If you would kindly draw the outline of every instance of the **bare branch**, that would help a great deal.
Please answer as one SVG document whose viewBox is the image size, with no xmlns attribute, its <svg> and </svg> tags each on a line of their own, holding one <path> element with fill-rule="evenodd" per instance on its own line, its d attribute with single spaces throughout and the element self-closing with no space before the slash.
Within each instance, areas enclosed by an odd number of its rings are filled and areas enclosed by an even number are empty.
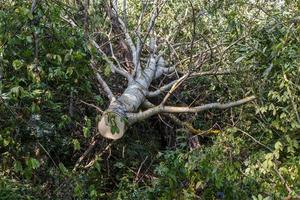
<svg viewBox="0 0 300 200">
<path fill-rule="evenodd" d="M 211 109 L 225 109 L 244 104 L 255 99 L 257 97 L 253 96 L 251 96 L 235 101 L 223 104 L 219 103 L 214 103 L 206 104 L 201 106 L 193 107 L 185 107 L 167 106 L 159 105 L 155 107 L 139 113 L 128 113 L 127 116 L 129 120 L 130 123 L 134 123 L 138 121 L 146 119 L 156 114 L 163 113 L 196 113 Z"/>
<path fill-rule="evenodd" d="M 98 112 L 103 113 L 103 111 L 101 110 L 102 109 L 97 106 L 93 104 L 88 103 L 82 100 L 80 100 L 80 102 L 88 106 L 95 108 Z"/>
<path fill-rule="evenodd" d="M 60 16 L 62 20 L 63 20 L 69 24 L 69 26 L 70 24 L 72 28 L 78 27 L 78 25 L 74 22 L 75 21 L 66 17 L 68 16 Z"/>
<path fill-rule="evenodd" d="M 147 96 L 148 97 L 155 97 L 170 89 L 178 80 L 178 79 L 175 80 L 165 85 L 154 91 L 148 93 Z M 200 76 L 211 75 L 225 75 L 233 73 L 229 71 L 215 71 L 211 70 L 213 71 L 199 72 L 197 72 L 191 73 L 189 77 L 191 78 Z"/>
<path fill-rule="evenodd" d="M 149 92 L 147 96 L 148 97 L 155 97 L 170 89 L 178 80 L 178 79 L 175 80 L 167 84 L 152 92 Z"/>
<path fill-rule="evenodd" d="M 164 98 L 162 102 L 161 101 L 161 105 L 164 105 L 167 100 L 176 89 L 186 80 L 189 75 L 189 74 L 190 73 L 186 74 L 177 80 L 173 85 L 170 90 Z"/>
<path fill-rule="evenodd" d="M 103 89 L 106 93 L 108 97 L 111 101 L 115 99 L 115 98 L 111 90 L 108 85 L 103 79 L 99 72 L 98 73 L 95 66 L 96 64 L 92 59 L 90 66 L 94 69 L 96 76 L 97 80 L 102 87 Z"/>
<path fill-rule="evenodd" d="M 212 71 L 198 72 L 194 72 L 190 74 L 190 76 L 191 78 L 200 76 L 211 75 L 225 75 L 232 74 L 232 72 L 230 71 L 222 71 L 210 70 Z"/>
<path fill-rule="evenodd" d="M 114 10 L 117 16 L 118 14 L 118 0 L 112 0 L 112 5 Z"/>
<path fill-rule="evenodd" d="M 137 51 L 134 43 L 129 33 L 128 28 L 124 21 L 122 20 L 118 14 L 117 0 L 114 0 L 113 3 L 113 14 L 115 18 L 117 18 L 118 21 L 120 25 L 120 27 L 124 33 L 126 40 L 126 41 L 130 48 L 132 53 L 133 63 L 136 68 L 138 66 L 138 62 Z"/>
<path fill-rule="evenodd" d="M 104 90 L 106 92 L 109 99 L 112 100 L 115 98 L 112 92 L 107 84 L 102 78 L 100 74 L 101 73 L 96 72 L 96 77 L 99 83 L 100 83 Z"/>
<path fill-rule="evenodd" d="M 134 72 L 137 73 L 135 72 L 139 73 L 141 71 L 140 68 L 140 64 L 139 60 L 143 46 L 146 42 L 149 35 L 150 35 L 150 37 L 149 46 L 151 51 L 150 54 L 154 55 L 156 51 L 156 37 L 154 31 L 154 27 L 156 19 L 161 11 L 163 6 L 166 2 L 167 1 L 164 1 L 160 4 L 159 5 L 157 0 L 154 0 L 153 4 L 154 6 L 150 19 L 147 30 L 142 42 L 142 38 L 140 34 L 141 32 L 141 22 L 146 8 L 143 9 L 139 19 L 137 31 L 137 38 L 138 36 L 137 42 L 136 55 L 138 59 L 138 65 Z M 145 7 L 148 5 L 148 2 L 146 2 L 146 6 Z M 141 73 L 136 75 L 141 75 Z"/>
<path fill-rule="evenodd" d="M 141 31 L 142 21 L 144 17 L 145 12 L 148 5 L 148 0 L 144 3 L 143 1 L 142 4 L 143 4 L 142 7 L 142 11 L 141 11 L 137 25 L 136 34 L 137 32 L 137 44 L 136 46 L 138 54 L 140 55 L 141 49 L 142 48 L 141 41 L 142 43 L 141 39 L 142 41 L 141 35 Z"/>
<path fill-rule="evenodd" d="M 97 157 L 91 161 L 85 166 L 84 167 L 84 168 L 88 168 L 92 166 L 97 160 L 96 158 L 98 157 L 99 158 L 108 150 L 109 150 L 114 143 L 114 141 L 110 142 L 112 143 L 109 143 L 101 153 L 97 155 Z"/>
<path fill-rule="evenodd" d="M 122 7 L 123 11 L 122 12 L 124 21 L 127 26 L 127 0 L 123 0 L 122 5 L 123 9 Z"/>
<path fill-rule="evenodd" d="M 154 79 L 160 78 L 163 74 L 164 74 L 168 75 L 174 72 L 175 71 L 175 67 L 161 67 L 159 62 L 158 62 L 157 66 L 158 65 L 155 75 Z M 164 64 L 164 62 L 162 66 L 166 65 Z"/>
<path fill-rule="evenodd" d="M 76 172 L 76 171 L 81 163 L 86 157 L 95 147 L 97 145 L 98 141 L 94 136 L 92 139 L 92 141 L 86 151 L 80 156 L 76 162 L 76 163 L 72 171 L 72 172 Z"/>
<path fill-rule="evenodd" d="M 182 121 L 175 116 L 174 114 L 170 113 L 163 113 L 163 115 L 168 117 L 169 118 L 176 124 L 179 126 L 180 126 L 185 129 L 190 133 L 194 135 L 200 135 L 202 136 L 211 135 L 211 134 L 216 132 L 216 130 L 212 130 L 204 131 L 194 128 L 193 125 L 187 122 Z M 146 99 L 143 104 L 143 107 L 148 109 L 151 108 L 155 107 L 155 105 L 150 102 Z"/>
<path fill-rule="evenodd" d="M 100 47 L 94 40 L 90 40 L 91 43 L 98 51 L 103 57 L 106 62 L 110 65 L 112 72 L 116 72 L 127 78 L 129 80 L 133 79 L 132 78 L 130 74 L 122 68 L 119 68 L 115 66 L 113 62 L 109 59 L 107 55 L 102 51 Z"/>
<path fill-rule="evenodd" d="M 166 0 L 164 1 L 159 5 L 157 1 L 158 0 L 154 0 L 153 4 L 154 6 L 150 19 L 148 26 L 147 31 L 143 40 L 144 40 L 141 44 L 141 46 L 139 50 L 141 50 L 143 45 L 147 39 L 149 35 L 155 31 L 153 31 L 155 23 L 155 22 L 160 12 L 167 1 Z"/>
</svg>

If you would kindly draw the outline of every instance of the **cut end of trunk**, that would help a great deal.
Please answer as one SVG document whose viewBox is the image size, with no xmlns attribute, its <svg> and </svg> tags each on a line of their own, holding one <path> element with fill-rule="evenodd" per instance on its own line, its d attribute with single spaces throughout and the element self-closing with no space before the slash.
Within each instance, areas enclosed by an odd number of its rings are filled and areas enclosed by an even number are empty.
<svg viewBox="0 0 300 200">
<path fill-rule="evenodd" d="M 98 129 L 101 135 L 106 138 L 116 140 L 121 138 L 126 130 L 126 117 L 124 117 L 114 112 L 108 112 L 103 115 L 99 123 L 98 124 Z"/>
</svg>

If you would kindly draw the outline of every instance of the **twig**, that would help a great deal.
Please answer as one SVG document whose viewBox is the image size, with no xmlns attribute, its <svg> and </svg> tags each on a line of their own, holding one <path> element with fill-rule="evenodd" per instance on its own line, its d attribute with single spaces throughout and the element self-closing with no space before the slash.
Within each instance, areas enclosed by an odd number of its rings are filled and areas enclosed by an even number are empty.
<svg viewBox="0 0 300 200">
<path fill-rule="evenodd" d="M 136 176 L 134 180 L 136 183 L 139 179 L 139 174 L 141 169 L 143 165 L 146 161 L 148 158 L 148 157 L 147 155 L 145 159 L 144 159 L 140 165 L 140 166 L 136 174 Z"/>
<path fill-rule="evenodd" d="M 112 145 L 113 145 L 114 141 L 113 141 L 108 145 L 107 145 L 105 149 L 97 156 L 100 157 L 108 150 L 109 150 Z M 88 163 L 88 164 L 83 167 L 85 168 L 89 168 L 90 167 L 96 162 L 96 158 L 94 159 Z"/>
<path fill-rule="evenodd" d="M 75 165 L 72 171 L 73 172 L 75 172 L 81 163 L 84 158 L 85 160 L 85 158 L 94 148 L 98 142 L 98 141 L 95 136 L 92 139 L 92 141 L 86 151 L 80 156 Z"/>
<path fill-rule="evenodd" d="M 93 104 L 88 103 L 82 100 L 80 100 L 80 102 L 91 107 L 95 108 L 98 112 L 102 113 L 105 111 L 102 110 L 97 106 Z"/>
<path fill-rule="evenodd" d="M 246 132 L 241 129 L 240 129 L 236 127 L 235 126 L 236 129 L 249 137 L 258 144 L 264 147 L 270 151 L 272 152 L 272 149 L 267 146 L 263 144 L 259 141 L 254 138 L 253 136 Z"/>
<path fill-rule="evenodd" d="M 49 153 L 45 148 L 39 141 L 38 144 L 44 151 L 48 156 L 54 165 L 58 168 L 57 164 L 55 162 Z"/>
</svg>

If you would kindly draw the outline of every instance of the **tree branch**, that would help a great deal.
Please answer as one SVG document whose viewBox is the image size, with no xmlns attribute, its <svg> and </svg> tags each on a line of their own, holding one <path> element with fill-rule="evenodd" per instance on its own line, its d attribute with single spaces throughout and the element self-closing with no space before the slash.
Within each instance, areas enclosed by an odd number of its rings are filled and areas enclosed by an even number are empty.
<svg viewBox="0 0 300 200">
<path fill-rule="evenodd" d="M 175 90 L 186 80 L 189 75 L 189 74 L 190 73 L 186 74 L 177 80 L 173 85 L 170 90 L 164 98 L 162 102 L 161 101 L 161 105 L 164 105 L 165 103 Z"/>
<path fill-rule="evenodd" d="M 149 92 L 147 96 L 148 97 L 155 97 L 170 89 L 178 80 L 178 79 L 175 80 L 167 84 L 152 92 Z"/>
<path fill-rule="evenodd" d="M 139 65 L 139 61 L 136 47 L 129 33 L 127 25 L 124 22 L 120 17 L 118 13 L 118 8 L 117 1 L 115 0 L 113 2 L 113 8 L 112 12 L 113 16 L 117 19 L 124 34 L 126 39 L 126 43 L 127 43 L 131 50 L 133 61 L 133 63 L 136 69 Z"/>
<path fill-rule="evenodd" d="M 154 79 L 160 78 L 163 74 L 168 74 L 166 75 L 173 73 L 175 71 L 175 67 L 163 67 L 159 66 L 159 65 L 158 63 L 158 67 L 156 71 Z"/>
<path fill-rule="evenodd" d="M 96 72 L 96 77 L 99 83 L 100 83 L 104 90 L 107 94 L 108 98 L 111 100 L 113 100 L 114 96 L 112 92 L 107 84 L 102 78 L 100 74 L 101 73 Z"/>
<path fill-rule="evenodd" d="M 90 66 L 91 64 L 91 66 L 95 72 L 97 80 L 102 87 L 105 92 L 106 92 L 107 96 L 110 100 L 111 101 L 115 99 L 115 97 L 112 92 L 110 88 L 106 82 L 104 80 L 100 74 L 97 70 L 95 66 L 96 64 L 92 59 Z"/>
<path fill-rule="evenodd" d="M 30 12 L 31 12 L 32 15 L 36 7 L 37 3 L 38 0 L 33 0 L 32 3 Z"/>
<path fill-rule="evenodd" d="M 133 79 L 132 78 L 130 74 L 126 71 L 123 69 L 116 66 L 115 65 L 101 49 L 99 45 L 93 40 L 90 40 L 91 43 L 98 51 L 103 57 L 105 61 L 109 64 L 112 70 L 112 72 L 116 72 L 123 76 L 129 80 Z"/>
<path fill-rule="evenodd" d="M 204 76 L 207 75 L 225 75 L 232 74 L 232 72 L 230 71 L 222 71 L 210 70 L 212 71 L 200 72 L 195 72 L 191 73 L 190 77 Z"/>
<path fill-rule="evenodd" d="M 156 114 L 163 113 L 195 113 L 200 112 L 211 109 L 225 109 L 244 104 L 255 99 L 257 97 L 253 96 L 251 96 L 235 101 L 223 104 L 219 103 L 214 103 L 206 104 L 201 106 L 193 107 L 185 107 L 167 106 L 159 105 L 155 107 L 139 113 L 128 113 L 127 116 L 129 120 L 130 123 L 134 123 L 138 121 L 144 120 Z"/>
<path fill-rule="evenodd" d="M 175 116 L 174 114 L 170 113 L 163 113 L 164 116 L 166 116 L 177 125 L 180 126 L 190 133 L 194 135 L 208 136 L 209 135 L 215 134 L 221 131 L 218 130 L 212 130 L 204 131 L 194 128 L 192 124 L 187 122 L 182 121 Z M 143 102 L 143 107 L 148 109 L 151 108 L 155 107 L 155 105 L 150 102 L 146 99 L 144 103 Z"/>
<path fill-rule="evenodd" d="M 179 79 L 177 79 L 165 85 L 154 91 L 148 93 L 147 96 L 148 97 L 155 97 L 170 89 Z M 200 76 L 211 75 L 225 75 L 233 73 L 229 71 L 216 71 L 212 70 L 212 71 L 201 72 L 197 72 L 191 73 L 189 77 L 192 78 Z"/>
</svg>

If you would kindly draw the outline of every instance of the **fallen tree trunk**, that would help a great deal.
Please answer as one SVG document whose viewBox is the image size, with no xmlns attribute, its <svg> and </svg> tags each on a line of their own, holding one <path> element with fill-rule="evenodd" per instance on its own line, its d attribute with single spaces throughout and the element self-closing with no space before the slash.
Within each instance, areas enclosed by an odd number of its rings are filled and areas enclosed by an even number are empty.
<svg viewBox="0 0 300 200">
<path fill-rule="evenodd" d="M 210 109 L 226 109 L 234 106 L 238 106 L 253 100 L 255 97 L 251 96 L 235 101 L 223 104 L 219 103 L 212 103 L 194 107 L 165 106 L 165 104 L 174 91 L 185 81 L 189 78 L 205 75 L 219 75 L 228 74 L 231 72 L 217 70 L 198 72 L 193 72 L 189 70 L 183 76 L 164 85 L 155 91 L 149 91 L 149 87 L 154 80 L 162 77 L 162 75 L 169 75 L 175 71 L 175 66 L 168 66 L 163 57 L 163 52 L 159 51 L 157 45 L 157 39 L 154 29 L 156 19 L 165 2 L 166 1 L 153 1 L 153 9 L 149 21 L 145 36 L 142 36 L 141 31 L 142 26 L 141 22 L 144 16 L 145 9 L 142 11 L 135 32 L 136 39 L 134 40 L 131 35 L 126 24 L 120 16 L 118 5 L 116 0 L 114 0 L 107 10 L 112 22 L 112 27 L 119 27 L 121 33 L 124 37 L 123 39 L 127 45 L 129 53 L 132 58 L 131 62 L 134 68 L 133 70 L 129 70 L 123 67 L 114 52 L 113 45 L 109 36 L 107 36 L 110 49 L 110 54 L 105 53 L 97 43 L 95 39 L 90 38 L 90 43 L 100 54 L 110 66 L 112 72 L 120 74 L 127 79 L 128 83 L 126 88 L 120 96 L 115 97 L 107 83 L 105 82 L 97 68 L 96 63 L 93 61 L 91 65 L 95 71 L 97 79 L 106 93 L 110 101 L 109 107 L 103 114 L 101 119 L 98 124 L 98 129 L 101 135 L 107 138 L 116 140 L 122 137 L 129 126 L 141 120 L 144 120 L 154 115 L 161 113 L 192 113 L 201 112 Z M 143 103 L 147 102 L 147 98 L 152 98 L 163 94 L 167 93 L 160 104 L 147 109 L 142 112 L 140 108 Z M 147 48 L 148 56 L 142 58 L 142 49 Z M 123 7 L 123 16 L 126 16 L 126 7 Z M 190 47 L 193 48 L 193 40 Z M 146 60 L 146 64 L 141 62 Z M 194 56 L 192 54 L 190 58 Z"/>
<path fill-rule="evenodd" d="M 108 108 L 104 113 L 98 125 L 98 129 L 101 135 L 110 139 L 118 139 L 122 137 L 128 127 L 134 123 L 148 118 L 156 114 L 163 113 L 192 113 L 201 112 L 206 110 L 215 108 L 220 109 L 224 109 L 244 104 L 255 99 L 254 96 L 247 97 L 240 100 L 223 104 L 217 103 L 206 104 L 201 106 L 193 107 L 164 106 L 166 99 L 171 93 L 175 85 L 184 79 L 179 79 L 169 86 L 170 90 L 165 97 L 163 102 L 159 105 L 148 109 L 142 112 L 137 112 L 141 105 L 147 100 L 146 98 L 149 93 L 149 87 L 154 78 L 158 78 L 162 75 L 164 71 L 169 73 L 175 70 L 172 68 L 164 68 L 164 62 L 162 58 L 156 59 L 151 57 L 149 65 L 141 72 L 139 77 L 135 78 L 130 78 L 128 85 L 124 92 L 120 97 L 111 99 L 111 102 Z M 204 75 L 209 74 L 213 74 L 215 73 L 203 73 Z M 220 72 L 216 72 L 215 74 L 221 74 Z M 189 77 L 187 75 L 183 77 Z"/>
</svg>

